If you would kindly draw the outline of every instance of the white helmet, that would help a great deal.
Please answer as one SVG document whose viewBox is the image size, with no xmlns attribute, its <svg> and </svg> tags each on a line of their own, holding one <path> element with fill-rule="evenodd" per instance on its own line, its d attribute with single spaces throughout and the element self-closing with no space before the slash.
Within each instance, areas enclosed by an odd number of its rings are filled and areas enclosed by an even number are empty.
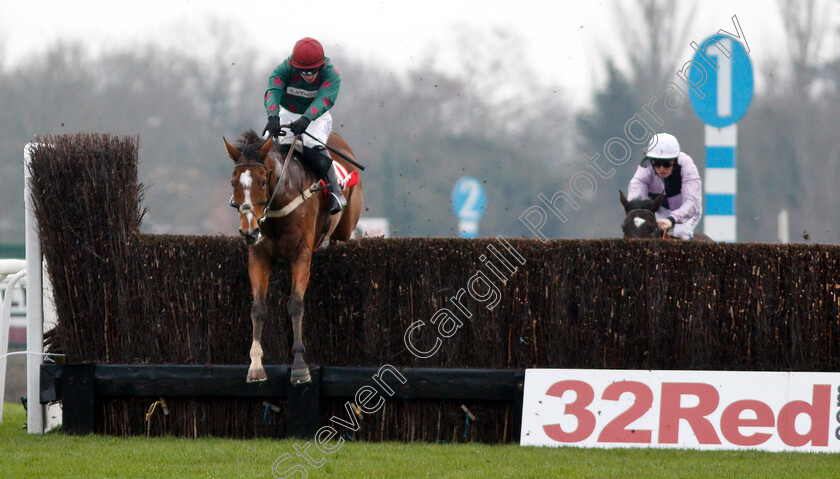
<svg viewBox="0 0 840 479">
<path fill-rule="evenodd" d="M 647 158 L 666 159 L 670 159 L 677 158 L 681 150 L 678 140 L 673 135 L 666 133 L 661 133 L 653 136 L 645 152 Z"/>
</svg>

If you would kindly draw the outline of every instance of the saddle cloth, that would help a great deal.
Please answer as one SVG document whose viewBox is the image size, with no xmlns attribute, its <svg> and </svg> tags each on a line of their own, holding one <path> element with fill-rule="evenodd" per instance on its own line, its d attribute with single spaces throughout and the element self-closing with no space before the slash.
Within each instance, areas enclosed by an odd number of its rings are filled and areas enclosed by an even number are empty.
<svg viewBox="0 0 840 479">
<path fill-rule="evenodd" d="M 333 160 L 332 165 L 336 173 L 339 185 L 343 191 L 344 190 L 358 183 L 358 175 L 356 171 L 348 172 L 347 169 L 337 162 Z M 326 188 L 326 183 L 322 179 L 321 183 L 322 187 Z M 324 194 L 328 194 L 325 188 L 324 190 Z"/>
</svg>

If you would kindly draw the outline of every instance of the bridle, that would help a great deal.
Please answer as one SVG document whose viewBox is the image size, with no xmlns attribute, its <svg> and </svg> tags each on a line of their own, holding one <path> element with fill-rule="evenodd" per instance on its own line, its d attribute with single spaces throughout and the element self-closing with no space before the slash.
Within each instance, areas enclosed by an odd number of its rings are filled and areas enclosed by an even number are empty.
<svg viewBox="0 0 840 479">
<path fill-rule="evenodd" d="M 275 186 L 270 197 L 266 200 L 261 202 L 240 204 L 235 202 L 233 193 L 231 196 L 229 202 L 230 206 L 237 209 L 240 215 L 245 215 L 249 213 L 256 216 L 254 209 L 255 206 L 265 206 L 264 212 L 268 207 L 273 199 L 277 189 L 277 183 Z M 265 164 L 258 162 L 250 162 L 246 163 L 237 163 L 233 168 L 261 167 L 267 171 L 266 177 L 262 184 L 267 190 L 270 184 L 272 169 L 268 168 Z M 261 224 L 264 219 L 265 211 L 262 218 L 258 218 L 258 223 Z"/>
<path fill-rule="evenodd" d="M 630 210 L 626 212 L 626 217 L 630 218 L 629 217 L 636 212 L 644 212 L 649 215 L 653 216 L 653 224 L 655 228 L 651 237 L 654 238 L 667 238 L 667 230 L 663 230 L 656 221 L 655 216 L 651 210 L 644 208 L 635 208 Z M 636 218 L 640 218 L 637 213 Z"/>
<path fill-rule="evenodd" d="M 279 188 L 280 184 L 279 180 L 285 176 L 286 168 L 290 161 L 294 151 L 296 142 L 300 138 L 296 136 L 291 144 L 284 160 L 283 167 L 273 188 L 270 195 L 266 201 L 251 203 L 240 204 L 234 201 L 234 195 L 230 196 L 229 205 L 237 209 L 240 215 L 244 215 L 249 213 L 255 216 L 254 206 L 264 206 L 264 211 L 262 217 L 257 218 L 258 225 L 262 225 L 267 218 L 272 217 L 281 217 L 290 213 L 298 206 L 309 198 L 317 189 L 318 181 L 317 181 L 289 204 L 279 210 L 271 210 L 270 207 Z M 234 168 L 245 167 L 254 167 L 258 166 L 264 168 L 267 172 L 263 185 L 267 191 L 270 186 L 273 170 L 260 162 L 249 162 L 247 163 L 235 164 Z"/>
</svg>

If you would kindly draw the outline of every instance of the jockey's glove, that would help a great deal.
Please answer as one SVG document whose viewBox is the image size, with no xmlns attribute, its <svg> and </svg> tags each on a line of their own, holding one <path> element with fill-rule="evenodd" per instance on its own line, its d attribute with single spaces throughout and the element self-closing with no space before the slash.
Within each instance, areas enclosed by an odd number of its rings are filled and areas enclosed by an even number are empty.
<svg viewBox="0 0 840 479">
<path fill-rule="evenodd" d="M 289 125 L 291 132 L 295 135 L 300 135 L 306 130 L 309 125 L 311 120 L 303 115 Z"/>
<path fill-rule="evenodd" d="M 675 223 L 675 221 L 672 217 L 668 217 L 666 218 L 658 219 L 657 222 L 660 228 L 667 231 L 674 227 Z"/>
<path fill-rule="evenodd" d="M 281 130 L 278 116 L 269 116 L 267 123 L 263 132 L 264 137 L 266 133 L 269 133 L 271 137 L 279 136 Z"/>
</svg>

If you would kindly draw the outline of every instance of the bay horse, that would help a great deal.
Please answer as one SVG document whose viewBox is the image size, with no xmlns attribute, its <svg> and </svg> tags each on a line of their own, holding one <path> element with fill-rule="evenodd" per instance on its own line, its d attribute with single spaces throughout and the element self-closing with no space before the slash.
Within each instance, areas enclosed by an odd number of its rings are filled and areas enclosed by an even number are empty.
<svg viewBox="0 0 840 479">
<path fill-rule="evenodd" d="M 652 199 L 640 199 L 628 200 L 623 191 L 619 189 L 620 195 L 620 200 L 624 208 L 626 215 L 625 219 L 622 225 L 622 230 L 625 238 L 662 238 L 677 239 L 667 235 L 659 226 L 654 213 L 658 211 L 664 201 L 664 192 Z M 714 241 L 707 235 L 696 231 L 691 241 Z"/>
<path fill-rule="evenodd" d="M 231 184 L 234 192 L 229 203 L 238 210 L 240 217 L 239 231 L 248 246 L 248 272 L 252 289 L 253 301 L 250 313 L 253 331 L 247 382 L 267 380 L 262 361 L 261 335 L 267 312 L 266 302 L 271 262 L 281 258 L 291 270 L 291 292 L 286 306 L 293 328 L 293 360 L 290 377 L 291 384 L 308 383 L 311 379 L 305 356 L 302 327 L 304 296 L 310 276 L 310 262 L 313 251 L 328 237 L 332 241 L 345 241 L 349 239 L 362 213 L 363 191 L 358 168 L 338 155 L 333 158 L 358 179 L 355 184 L 344 188 L 347 205 L 343 211 L 331 216 L 328 211 L 328 197 L 323 193 L 320 179 L 302 163 L 301 154 L 298 149 L 281 147 L 271 138 L 266 141 L 250 129 L 233 145 L 224 140 L 228 155 L 234 162 Z M 331 133 L 327 146 L 354 160 L 355 156 L 346 141 L 336 133 Z"/>
</svg>

